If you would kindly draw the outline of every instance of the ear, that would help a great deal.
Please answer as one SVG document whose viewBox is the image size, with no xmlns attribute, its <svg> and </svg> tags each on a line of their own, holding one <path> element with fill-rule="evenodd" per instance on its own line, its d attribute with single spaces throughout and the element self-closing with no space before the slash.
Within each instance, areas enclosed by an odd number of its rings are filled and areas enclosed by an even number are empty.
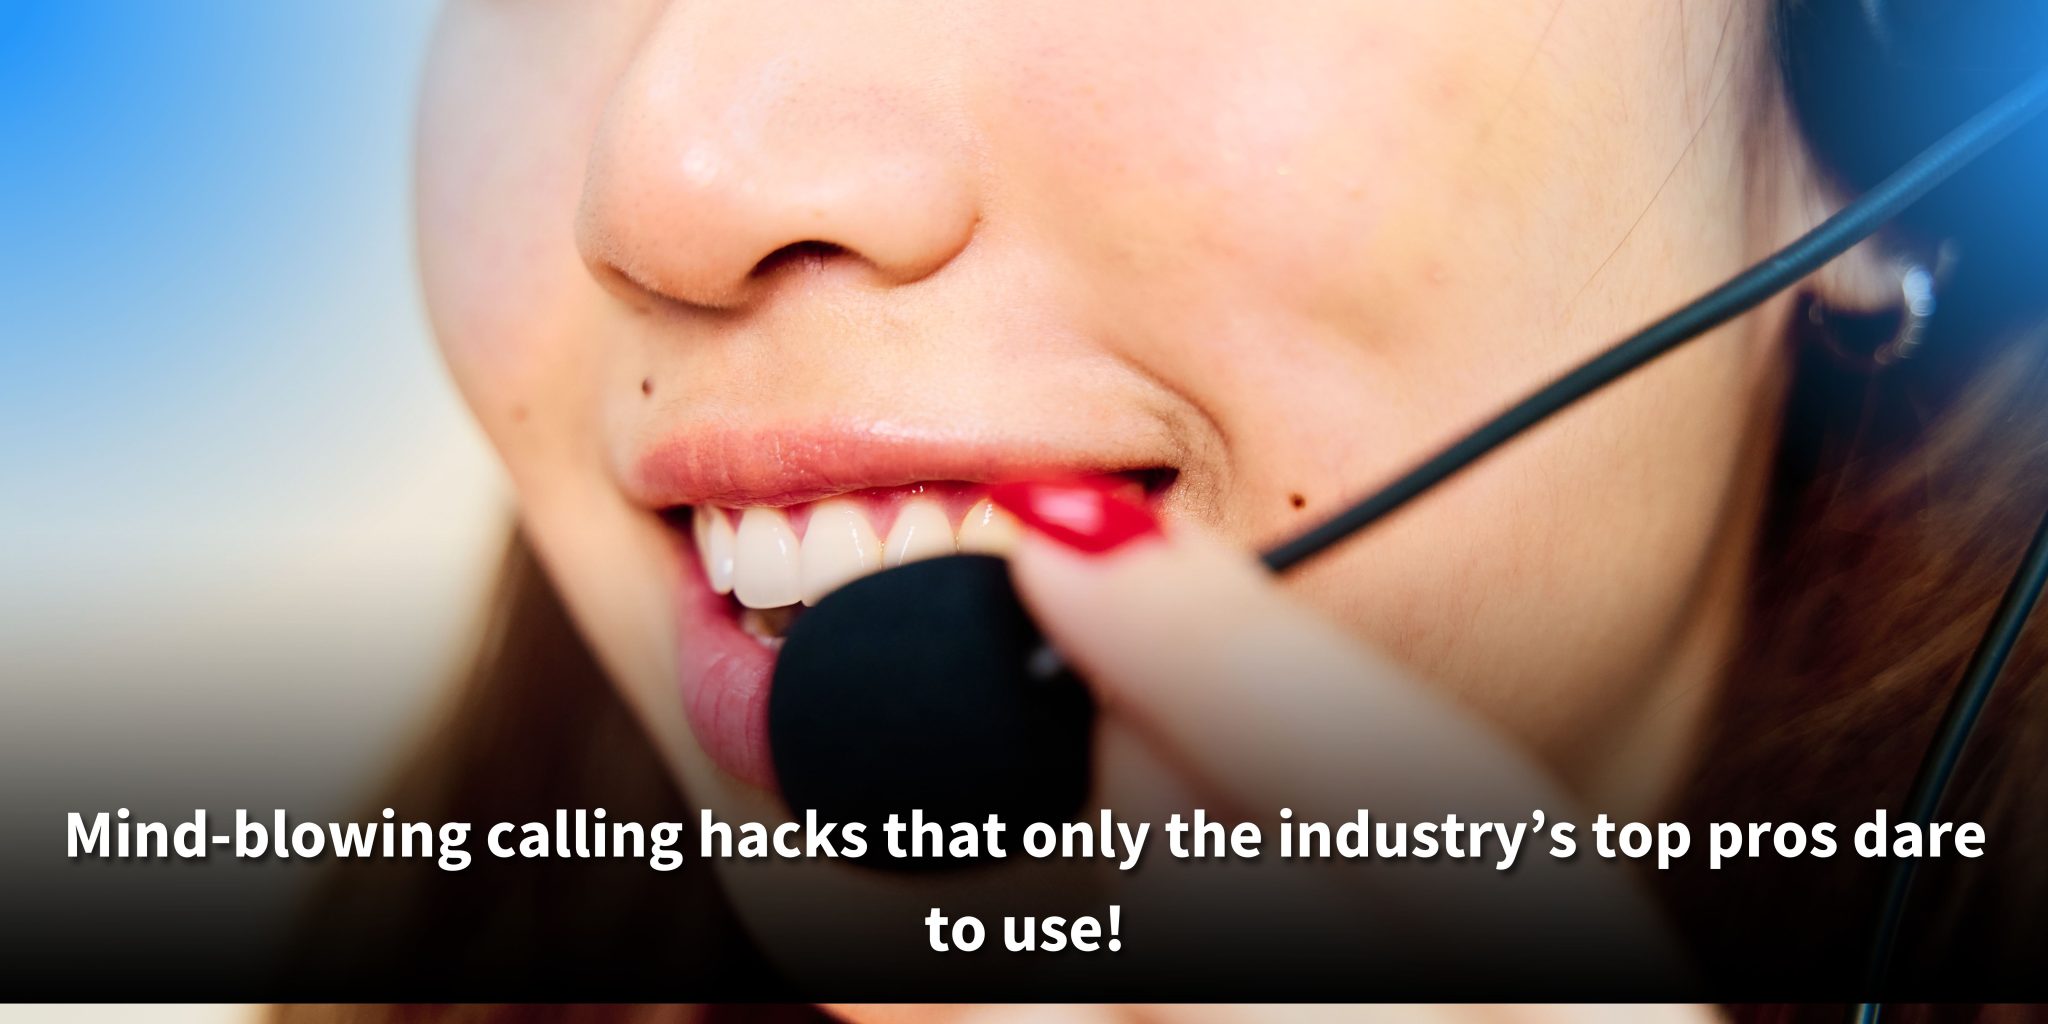
<svg viewBox="0 0 2048 1024">
<path fill-rule="evenodd" d="M 1796 289 L 1831 310 L 1852 315 L 1880 314 L 1899 309 L 1903 302 L 1900 279 L 1909 260 L 1884 231 L 1860 243 L 1813 274 Z M 1814 228 L 1843 208 L 1851 199 L 1816 162 L 1796 131 L 1788 131 L 1780 147 L 1781 186 L 1774 190 L 1779 199 L 1771 213 L 1770 235 L 1783 245 Z"/>
</svg>

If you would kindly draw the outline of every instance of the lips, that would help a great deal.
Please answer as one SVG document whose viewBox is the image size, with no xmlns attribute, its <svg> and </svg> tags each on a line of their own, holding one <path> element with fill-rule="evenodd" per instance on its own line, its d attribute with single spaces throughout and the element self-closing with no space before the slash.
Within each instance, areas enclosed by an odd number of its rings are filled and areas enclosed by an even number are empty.
<svg viewBox="0 0 2048 1024">
<path fill-rule="evenodd" d="M 803 609 L 855 578 L 912 561 L 960 552 L 1007 553 L 1019 534 L 1017 522 L 987 500 L 994 482 L 1057 476 L 1119 477 L 1132 494 L 1156 494 L 1170 484 L 1175 472 L 1143 457 L 1054 452 L 1042 445 L 977 443 L 833 431 L 739 438 L 713 430 L 652 447 L 626 474 L 628 494 L 658 513 L 676 530 L 679 555 L 679 683 L 688 719 L 706 753 L 726 772 L 750 784 L 773 787 L 773 772 L 767 730 L 767 699 L 781 636 Z"/>
</svg>

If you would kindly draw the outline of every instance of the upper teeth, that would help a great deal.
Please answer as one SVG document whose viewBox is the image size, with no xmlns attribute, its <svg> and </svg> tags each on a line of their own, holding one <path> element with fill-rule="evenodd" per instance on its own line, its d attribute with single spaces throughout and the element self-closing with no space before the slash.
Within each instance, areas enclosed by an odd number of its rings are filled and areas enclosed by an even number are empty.
<svg viewBox="0 0 2048 1024">
<path fill-rule="evenodd" d="M 732 593 L 742 606 L 759 609 L 816 603 L 832 590 L 860 576 L 910 561 L 961 552 L 1004 554 L 1012 549 L 1019 531 L 1014 519 L 985 499 L 973 504 L 957 527 L 938 501 L 914 497 L 901 505 L 885 538 L 880 538 L 862 505 L 847 499 L 828 500 L 812 507 L 803 536 L 799 538 L 785 509 L 756 506 L 738 510 L 736 528 L 726 510 L 698 505 L 693 514 L 693 538 L 710 587 L 719 594 Z"/>
</svg>

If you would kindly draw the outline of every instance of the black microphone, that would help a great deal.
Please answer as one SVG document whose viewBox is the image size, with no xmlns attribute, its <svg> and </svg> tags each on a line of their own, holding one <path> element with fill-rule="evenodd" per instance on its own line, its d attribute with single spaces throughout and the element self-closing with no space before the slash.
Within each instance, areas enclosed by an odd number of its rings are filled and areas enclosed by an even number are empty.
<svg viewBox="0 0 2048 1024">
<path fill-rule="evenodd" d="M 771 752 L 780 788 L 796 814 L 815 809 L 824 821 L 867 823 L 872 835 L 886 816 L 921 811 L 926 821 L 982 824 L 993 814 L 1012 828 L 1074 820 L 1084 807 L 1092 774 L 1093 700 L 1071 673 L 1033 674 L 1031 666 L 1044 641 L 1014 593 L 1006 561 L 988 555 L 958 555 L 910 563 L 850 582 L 794 620 L 778 658 L 768 703 Z M 872 855 L 868 862 L 902 869 L 925 865 Z"/>
</svg>

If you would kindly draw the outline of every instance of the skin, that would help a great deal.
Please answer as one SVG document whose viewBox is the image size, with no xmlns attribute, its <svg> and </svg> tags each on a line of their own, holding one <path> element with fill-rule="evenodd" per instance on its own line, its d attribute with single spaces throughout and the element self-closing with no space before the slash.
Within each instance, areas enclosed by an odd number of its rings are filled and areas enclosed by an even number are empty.
<svg viewBox="0 0 2048 1024">
<path fill-rule="evenodd" d="M 1052 434 L 1082 446 L 1137 436 L 1179 473 L 1161 515 L 1245 552 L 1280 538 L 1400 469 L 1521 393 L 1790 239 L 1825 205 L 1778 107 L 1757 4 L 1518 1 L 1476 4 L 872 0 L 858 4 L 612 3 L 459 0 L 449 7 L 429 67 L 420 128 L 419 215 L 423 276 L 436 334 L 463 394 L 509 470 L 522 519 L 579 626 L 695 803 L 733 819 L 778 819 L 776 798 L 718 772 L 692 735 L 676 693 L 676 534 L 621 483 L 630 451 L 708 418 L 765 431 L 806 423 L 902 424 L 959 437 Z M 1686 770 L 1736 628 L 1785 373 L 1785 301 L 1776 301 L 1584 405 L 1285 582 L 1288 598 L 1436 697 L 1477 734 L 1588 806 L 1650 817 Z M 772 948 L 818 891 L 767 884 L 767 867 L 720 865 L 745 918 Z M 1111 761 L 1111 792 L 1201 791 L 1206 777 L 1139 741 Z M 1842 303 L 1870 290 L 1854 266 L 1816 285 Z M 835 245 L 812 258 L 762 262 L 785 245 Z M 811 883 L 866 893 L 872 882 Z"/>
</svg>

